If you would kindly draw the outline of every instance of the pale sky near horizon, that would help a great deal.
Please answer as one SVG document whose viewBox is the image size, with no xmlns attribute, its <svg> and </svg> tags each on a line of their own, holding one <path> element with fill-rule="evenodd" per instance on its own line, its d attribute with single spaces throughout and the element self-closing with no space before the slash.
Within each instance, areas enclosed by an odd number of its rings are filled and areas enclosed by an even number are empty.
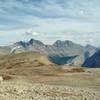
<svg viewBox="0 0 100 100">
<path fill-rule="evenodd" d="M 8 45 L 17 41 L 24 40 L 28 40 L 31 38 L 32 38 L 43 41 L 43 42 L 48 44 L 52 43 L 57 40 L 70 40 L 77 43 L 84 45 L 89 44 L 96 46 L 100 46 L 100 0 L 0 0 L 0 45 Z"/>
</svg>

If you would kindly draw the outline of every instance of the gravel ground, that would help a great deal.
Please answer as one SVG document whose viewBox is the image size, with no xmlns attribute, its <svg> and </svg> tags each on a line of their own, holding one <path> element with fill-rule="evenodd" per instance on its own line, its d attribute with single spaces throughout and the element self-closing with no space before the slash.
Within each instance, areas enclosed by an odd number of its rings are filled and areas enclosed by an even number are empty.
<svg viewBox="0 0 100 100">
<path fill-rule="evenodd" d="M 75 88 L 77 87 L 73 88 L 68 86 L 48 85 L 41 84 L 37 83 L 38 84 L 24 81 L 17 80 L 19 81 L 4 81 L 0 83 L 0 100 L 100 100 L 100 94 L 98 90 L 98 92 L 92 89 L 80 88 Z"/>
</svg>

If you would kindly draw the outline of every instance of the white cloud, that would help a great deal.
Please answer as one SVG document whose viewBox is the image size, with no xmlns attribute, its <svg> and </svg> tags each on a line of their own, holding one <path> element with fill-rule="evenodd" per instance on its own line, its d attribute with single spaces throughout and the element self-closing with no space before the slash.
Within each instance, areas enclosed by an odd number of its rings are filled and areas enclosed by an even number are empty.
<svg viewBox="0 0 100 100">
<path fill-rule="evenodd" d="M 80 10 L 79 13 L 79 15 L 83 15 L 81 16 L 85 15 L 85 11 L 84 10 Z"/>
<path fill-rule="evenodd" d="M 81 1 L 77 0 L 36 0 L 4 0 L 0 0 L 0 44 L 5 44 L 5 42 L 7 43 L 10 41 L 15 41 L 22 40 L 27 38 L 27 39 L 33 36 L 37 39 L 42 39 L 47 42 L 50 41 L 51 43 L 54 39 L 54 41 L 58 39 L 66 39 L 71 40 L 78 43 L 84 44 L 89 43 L 99 45 L 100 41 L 100 33 L 95 33 L 97 31 L 99 31 L 100 32 L 100 12 L 99 14 L 100 8 L 100 0 L 85 0 Z M 88 34 L 86 34 L 90 32 L 93 31 L 94 33 Z M 10 38 L 13 37 L 13 39 Z M 60 1 L 62 2 L 57 2 Z"/>
<path fill-rule="evenodd" d="M 24 35 L 36 36 L 40 35 L 40 33 L 35 31 L 31 29 L 29 29 L 25 31 Z"/>
</svg>

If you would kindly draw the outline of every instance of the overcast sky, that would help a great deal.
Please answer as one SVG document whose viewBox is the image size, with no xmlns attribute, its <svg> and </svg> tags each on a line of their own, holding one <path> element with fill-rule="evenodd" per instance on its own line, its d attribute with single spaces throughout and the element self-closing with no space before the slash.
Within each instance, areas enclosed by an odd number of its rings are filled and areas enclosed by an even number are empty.
<svg viewBox="0 0 100 100">
<path fill-rule="evenodd" d="M 0 0 L 0 45 L 7 45 L 20 40 L 27 40 L 31 38 L 37 39 L 42 41 L 45 43 L 52 43 L 57 40 L 72 40 L 72 41 L 83 45 L 90 44 L 97 46 L 100 46 L 100 0 Z"/>
</svg>

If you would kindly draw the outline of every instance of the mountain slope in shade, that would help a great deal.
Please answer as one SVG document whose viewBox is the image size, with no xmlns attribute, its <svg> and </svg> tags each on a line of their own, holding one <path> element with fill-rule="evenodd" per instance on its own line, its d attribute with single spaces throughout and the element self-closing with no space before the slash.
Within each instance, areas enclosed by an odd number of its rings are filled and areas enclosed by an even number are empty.
<svg viewBox="0 0 100 100">
<path fill-rule="evenodd" d="M 92 55 L 99 49 L 93 46 L 88 44 L 88 46 L 87 44 L 84 48 L 84 55 L 85 59 L 86 59 L 92 56 Z"/>
<path fill-rule="evenodd" d="M 82 66 L 85 67 L 93 67 L 91 68 L 99 67 L 100 69 L 100 50 L 98 50 L 94 55 L 87 59 L 86 60 Z"/>
</svg>

